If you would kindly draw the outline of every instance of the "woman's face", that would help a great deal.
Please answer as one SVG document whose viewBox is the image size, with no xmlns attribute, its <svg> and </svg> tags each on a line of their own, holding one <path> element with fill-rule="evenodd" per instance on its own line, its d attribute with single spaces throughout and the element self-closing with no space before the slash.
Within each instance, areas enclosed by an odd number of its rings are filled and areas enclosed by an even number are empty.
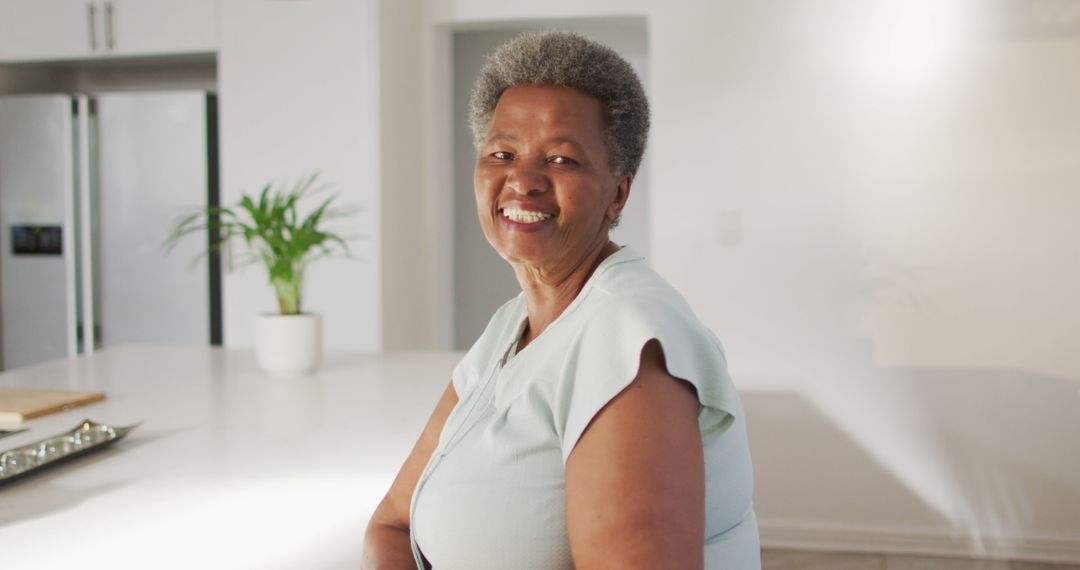
<svg viewBox="0 0 1080 570">
<path fill-rule="evenodd" d="M 513 264 L 522 264 L 556 276 L 571 272 L 592 252 L 608 243 L 608 222 L 620 212 L 628 196 L 631 177 L 614 175 L 605 138 L 603 106 L 599 100 L 576 89 L 559 86 L 516 86 L 505 91 L 497 104 L 487 136 L 477 159 L 474 182 L 479 217 L 485 237 L 502 257 Z"/>
</svg>

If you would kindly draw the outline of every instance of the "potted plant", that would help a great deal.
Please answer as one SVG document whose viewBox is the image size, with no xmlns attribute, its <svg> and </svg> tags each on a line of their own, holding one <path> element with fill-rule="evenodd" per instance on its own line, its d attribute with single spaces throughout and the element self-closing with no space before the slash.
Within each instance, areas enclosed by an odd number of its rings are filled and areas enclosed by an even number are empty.
<svg viewBox="0 0 1080 570">
<path fill-rule="evenodd" d="M 315 187 L 318 172 L 300 180 L 290 191 L 267 183 L 256 198 L 246 194 L 232 207 L 207 208 L 178 218 L 165 243 L 170 250 L 180 238 L 189 234 L 211 230 L 219 231 L 219 240 L 210 246 L 212 250 L 219 249 L 235 238 L 241 238 L 248 251 L 231 259 L 239 266 L 260 263 L 264 266 L 278 301 L 278 312 L 260 315 L 256 327 L 256 353 L 259 364 L 265 370 L 276 373 L 299 373 L 313 371 L 320 365 L 322 352 L 321 321 L 319 314 L 303 312 L 301 307 L 303 279 L 306 269 L 314 261 L 340 253 L 350 254 L 345 238 L 325 228 L 326 221 L 351 215 L 355 210 L 339 208 L 332 205 L 337 195 L 326 197 L 305 216 L 300 216 L 299 207 L 302 200 L 312 197 L 324 190 L 325 186 Z"/>
</svg>

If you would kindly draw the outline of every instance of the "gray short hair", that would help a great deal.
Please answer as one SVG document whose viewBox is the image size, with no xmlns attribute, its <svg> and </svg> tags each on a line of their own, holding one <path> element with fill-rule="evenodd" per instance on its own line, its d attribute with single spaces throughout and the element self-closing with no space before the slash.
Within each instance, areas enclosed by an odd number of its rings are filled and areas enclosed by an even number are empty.
<svg viewBox="0 0 1080 570">
<path fill-rule="evenodd" d="M 469 119 L 477 152 L 486 137 L 496 105 L 505 90 L 518 85 L 557 85 L 575 88 L 599 99 L 604 106 L 606 134 L 612 169 L 617 174 L 632 174 L 637 171 L 645 150 L 649 126 L 649 107 L 641 82 L 631 66 L 612 49 L 577 33 L 561 31 L 526 32 L 503 44 L 488 57 L 473 88 L 470 100 Z"/>
</svg>

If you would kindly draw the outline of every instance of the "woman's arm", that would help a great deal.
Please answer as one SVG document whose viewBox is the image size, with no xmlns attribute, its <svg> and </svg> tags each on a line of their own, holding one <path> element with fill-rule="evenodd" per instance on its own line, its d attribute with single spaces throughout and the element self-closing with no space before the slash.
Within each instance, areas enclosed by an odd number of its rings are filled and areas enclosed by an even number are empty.
<svg viewBox="0 0 1080 570">
<path fill-rule="evenodd" d="M 660 344 L 654 339 L 643 346 L 638 374 L 631 384 L 616 396 L 593 418 L 566 461 L 566 506 L 567 528 L 575 568 L 581 570 L 604 568 L 635 569 L 701 569 L 704 563 L 705 495 L 703 447 L 697 421 L 698 401 L 694 386 L 667 373 Z"/>
<path fill-rule="evenodd" d="M 447 417 L 459 399 L 451 382 L 442 395 L 420 437 L 399 472 L 386 495 L 373 514 L 366 531 L 361 567 L 365 570 L 393 570 L 404 569 L 415 570 L 416 566 L 410 544 L 410 508 L 413 492 L 422 473 L 436 446 Z"/>
</svg>

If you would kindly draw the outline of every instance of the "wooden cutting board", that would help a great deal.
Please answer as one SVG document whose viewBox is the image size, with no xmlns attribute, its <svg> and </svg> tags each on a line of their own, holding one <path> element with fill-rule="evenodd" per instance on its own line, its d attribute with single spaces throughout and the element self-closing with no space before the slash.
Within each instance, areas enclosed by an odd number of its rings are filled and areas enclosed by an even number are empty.
<svg viewBox="0 0 1080 570">
<path fill-rule="evenodd" d="M 0 426 L 11 427 L 20 427 L 25 420 L 63 411 L 73 407 L 80 406 L 103 400 L 105 396 L 103 392 L 91 392 L 12 388 L 0 388 Z"/>
</svg>

